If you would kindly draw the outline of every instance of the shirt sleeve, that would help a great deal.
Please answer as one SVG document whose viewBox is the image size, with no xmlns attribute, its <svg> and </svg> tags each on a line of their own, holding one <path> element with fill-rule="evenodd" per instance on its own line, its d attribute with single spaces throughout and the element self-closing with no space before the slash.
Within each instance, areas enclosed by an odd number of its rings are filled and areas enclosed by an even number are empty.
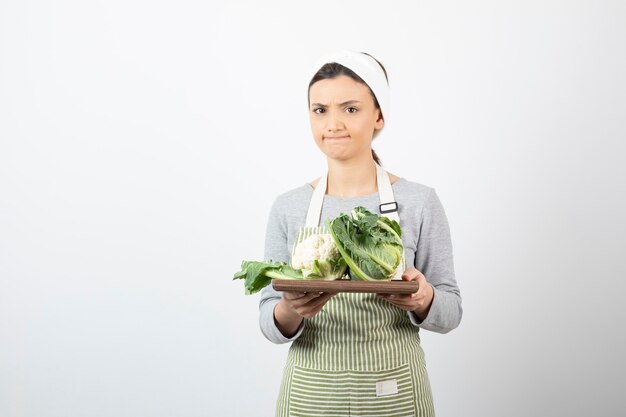
<svg viewBox="0 0 626 417">
<path fill-rule="evenodd" d="M 279 207 L 279 202 L 277 199 L 272 206 L 267 224 L 264 257 L 265 260 L 281 261 L 289 264 L 290 256 L 290 252 L 288 248 L 288 240 L 286 219 L 281 213 Z M 278 328 L 274 319 L 274 308 L 282 297 L 282 293 L 274 290 L 270 284 L 261 290 L 261 298 L 259 304 L 259 322 L 261 331 L 266 338 L 272 342 L 278 344 L 290 342 L 298 338 L 302 333 L 304 326 L 304 320 L 298 329 L 295 335 L 290 338 L 284 336 Z"/>
<path fill-rule="evenodd" d="M 453 260 L 453 251 L 448 221 L 442 205 L 435 191 L 431 190 L 422 212 L 422 219 L 415 259 L 415 267 L 425 276 L 427 281 L 434 289 L 434 297 L 428 314 L 424 321 L 420 321 L 414 313 L 409 312 L 409 318 L 414 325 L 424 329 L 440 333 L 447 333 L 459 325 L 462 315 L 462 309 L 460 291 L 456 281 Z"/>
</svg>

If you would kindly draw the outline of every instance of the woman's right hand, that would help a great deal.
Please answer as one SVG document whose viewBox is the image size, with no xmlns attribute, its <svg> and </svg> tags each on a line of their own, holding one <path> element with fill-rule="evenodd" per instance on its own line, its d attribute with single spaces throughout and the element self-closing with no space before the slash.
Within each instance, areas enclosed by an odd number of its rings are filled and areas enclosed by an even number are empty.
<svg viewBox="0 0 626 417">
<path fill-rule="evenodd" d="M 300 292 L 284 291 L 281 299 L 274 309 L 274 316 L 277 326 L 283 335 L 287 337 L 291 337 L 295 334 L 303 319 L 312 317 L 319 312 L 335 293 L 319 292 L 310 292 L 306 293 Z"/>
<path fill-rule="evenodd" d="M 285 303 L 288 308 L 302 318 L 310 318 L 319 312 L 330 298 L 334 295 L 334 293 L 320 292 L 293 292 L 289 291 L 283 293 L 281 301 Z"/>
</svg>

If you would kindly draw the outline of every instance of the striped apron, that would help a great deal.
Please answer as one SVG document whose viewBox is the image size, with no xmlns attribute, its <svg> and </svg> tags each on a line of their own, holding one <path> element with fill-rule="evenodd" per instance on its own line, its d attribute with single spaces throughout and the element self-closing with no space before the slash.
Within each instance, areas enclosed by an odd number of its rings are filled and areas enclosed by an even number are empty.
<svg viewBox="0 0 626 417">
<path fill-rule="evenodd" d="M 305 319 L 303 332 L 292 344 L 289 350 L 277 403 L 277 417 L 343 416 L 426 417 L 434 416 L 433 402 L 418 331 L 411 323 L 406 312 L 370 293 L 339 293 L 330 299 L 321 311 L 311 318 Z M 319 222 L 327 175 L 323 175 L 315 191 L 310 205 L 305 228 L 317 226 Z M 394 201 L 388 176 L 377 164 L 378 187 L 382 205 Z M 386 214 L 399 221 L 396 213 Z M 404 267 L 403 261 L 398 269 L 400 275 Z"/>
</svg>

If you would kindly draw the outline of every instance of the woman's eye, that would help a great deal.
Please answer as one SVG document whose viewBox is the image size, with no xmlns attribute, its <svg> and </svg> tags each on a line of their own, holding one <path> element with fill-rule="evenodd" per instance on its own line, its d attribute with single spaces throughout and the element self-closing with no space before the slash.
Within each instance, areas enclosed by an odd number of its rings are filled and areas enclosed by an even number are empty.
<svg viewBox="0 0 626 417">
<path fill-rule="evenodd" d="M 325 109 L 324 109 L 320 107 L 321 108 L 314 108 L 313 111 L 314 113 L 321 114 L 325 112 Z"/>
<path fill-rule="evenodd" d="M 349 113 L 354 113 L 358 111 L 358 109 L 354 107 L 350 107 L 345 110 Z"/>
</svg>

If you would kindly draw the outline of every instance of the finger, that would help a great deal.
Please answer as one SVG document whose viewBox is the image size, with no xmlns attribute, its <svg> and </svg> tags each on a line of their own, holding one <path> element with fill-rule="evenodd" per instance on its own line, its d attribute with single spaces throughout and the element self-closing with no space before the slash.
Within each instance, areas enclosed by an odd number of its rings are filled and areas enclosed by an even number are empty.
<svg viewBox="0 0 626 417">
<path fill-rule="evenodd" d="M 307 295 L 307 293 L 305 292 L 285 291 L 287 292 L 283 292 L 283 297 L 289 300 L 295 300 L 300 299 Z"/>
<path fill-rule="evenodd" d="M 306 318 L 310 318 L 319 312 L 330 298 L 336 294 L 330 294 L 326 293 L 317 298 L 314 299 L 302 306 L 297 309 L 298 314 Z"/>
<path fill-rule="evenodd" d="M 407 281 L 415 281 L 421 274 L 416 268 L 412 267 L 411 267 L 406 270 L 405 271 L 402 276 L 402 280 Z"/>
<path fill-rule="evenodd" d="M 421 298 L 416 292 L 411 294 L 381 294 L 380 297 L 388 301 L 392 304 L 402 308 L 410 306 L 414 306 L 416 309 L 419 304 Z"/>
<path fill-rule="evenodd" d="M 415 305 L 419 303 L 419 301 L 417 298 L 407 297 L 403 297 L 401 298 L 389 299 L 389 301 L 395 305 L 403 305 L 401 306 Z"/>
<path fill-rule="evenodd" d="M 420 297 L 422 297 L 426 296 L 428 288 L 428 284 L 424 275 L 420 273 L 420 274 L 417 279 L 418 285 L 418 291 L 414 294 L 416 294 Z"/>
<path fill-rule="evenodd" d="M 394 300 L 389 300 L 389 303 L 395 307 L 398 308 L 405 310 L 409 308 L 404 305 L 405 304 L 400 304 L 398 303 Z"/>
<path fill-rule="evenodd" d="M 395 306 L 404 310 L 410 310 L 408 311 L 414 310 L 419 307 L 418 306 L 418 302 L 415 300 L 407 299 L 409 300 L 389 300 L 389 302 Z"/>
<path fill-rule="evenodd" d="M 304 305 L 307 307 L 313 307 L 322 306 L 335 294 L 324 293 L 320 295 L 320 296 L 313 299 Z"/>
<path fill-rule="evenodd" d="M 312 292 L 306 294 L 302 297 L 295 301 L 300 305 L 306 305 L 314 300 L 315 300 L 321 297 L 323 293 L 319 292 Z"/>
<path fill-rule="evenodd" d="M 313 293 L 308 293 L 304 296 L 298 299 L 292 301 L 293 305 L 298 307 L 302 306 L 313 305 L 309 303 L 311 303 L 321 298 L 324 299 L 330 298 L 333 294 L 318 292 L 311 292 Z"/>
<path fill-rule="evenodd" d="M 410 299 L 415 297 L 417 293 L 413 293 L 409 294 L 377 294 L 377 296 L 378 296 L 385 299 Z"/>
<path fill-rule="evenodd" d="M 322 298 L 323 296 L 324 301 L 327 302 L 331 298 L 337 294 L 335 293 L 321 293 L 323 294 L 319 297 Z"/>
<path fill-rule="evenodd" d="M 389 295 L 388 299 L 391 300 L 402 302 L 413 300 L 417 298 L 417 293 L 412 293 L 414 294 L 393 294 Z"/>
<path fill-rule="evenodd" d="M 325 304 L 321 304 L 321 305 L 310 306 L 306 306 L 302 308 L 302 315 L 309 318 L 321 311 L 324 305 Z"/>
</svg>

